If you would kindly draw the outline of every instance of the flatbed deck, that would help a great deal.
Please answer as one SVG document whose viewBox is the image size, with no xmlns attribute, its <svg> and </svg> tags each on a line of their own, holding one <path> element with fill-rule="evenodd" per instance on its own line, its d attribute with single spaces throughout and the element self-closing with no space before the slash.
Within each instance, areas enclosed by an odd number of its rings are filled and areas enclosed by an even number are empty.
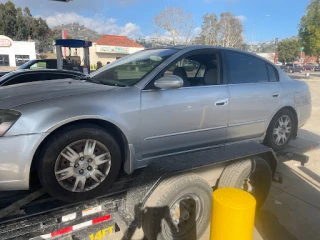
<svg viewBox="0 0 320 240">
<path fill-rule="evenodd" d="M 98 198 L 84 202 L 72 203 L 65 203 L 53 198 L 37 185 L 29 191 L 3 192 L 0 195 L 0 239 L 53 239 L 54 236 L 48 235 L 66 227 L 81 225 L 87 221 L 93 221 L 92 219 L 104 217 L 104 226 L 114 226 L 113 231 L 119 230 L 119 225 L 122 231 L 124 226 L 128 229 L 135 220 L 136 207 L 145 202 L 152 192 L 163 178 L 169 175 L 194 170 L 223 162 L 232 161 L 236 159 L 241 159 L 253 155 L 271 154 L 276 155 L 280 161 L 293 160 L 298 160 L 303 164 L 308 161 L 308 157 L 300 153 L 316 146 L 315 142 L 308 142 L 298 147 L 293 144 L 286 149 L 275 154 L 268 148 L 260 144 L 250 142 L 248 143 L 233 144 L 227 146 L 211 148 L 160 158 L 148 167 L 144 169 L 138 170 L 131 175 L 122 174 L 107 192 Z M 88 236 L 93 227 L 98 226 L 91 226 L 89 232 L 85 226 L 82 231 L 75 231 L 74 237 L 79 233 L 83 236 Z M 45 235 L 48 238 L 40 238 Z"/>
</svg>

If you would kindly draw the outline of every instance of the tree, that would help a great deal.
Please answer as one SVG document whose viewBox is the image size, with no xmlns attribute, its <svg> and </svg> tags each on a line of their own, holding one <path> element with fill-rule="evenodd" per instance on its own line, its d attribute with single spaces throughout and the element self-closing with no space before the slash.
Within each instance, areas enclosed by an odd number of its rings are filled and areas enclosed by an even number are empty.
<svg viewBox="0 0 320 240">
<path fill-rule="evenodd" d="M 289 62 L 293 61 L 299 57 L 300 51 L 300 43 L 299 43 L 297 38 L 293 37 L 294 38 L 288 38 L 283 40 L 278 43 L 278 58 L 280 62 Z"/>
<path fill-rule="evenodd" d="M 154 17 L 154 21 L 157 28 L 157 30 L 162 29 L 168 32 L 172 40 L 174 45 L 183 44 L 190 44 L 193 39 L 194 21 L 192 13 L 185 12 L 181 7 L 169 7 L 164 10 L 160 13 Z"/>
<path fill-rule="evenodd" d="M 208 13 L 203 16 L 203 22 L 201 27 L 200 42 L 201 43 L 207 45 L 217 45 L 221 44 L 219 42 L 218 36 L 220 28 L 218 19 L 216 15 L 217 14 L 212 13 L 210 14 Z"/>
<path fill-rule="evenodd" d="M 315 56 L 320 57 L 320 0 L 311 0 L 311 1 L 306 10 L 306 14 L 301 18 L 299 29 L 299 37 L 302 45 L 306 54 Z"/>
<path fill-rule="evenodd" d="M 0 30 L 1 34 L 5 35 L 11 38 L 14 38 L 16 33 L 15 31 L 16 29 L 17 15 L 17 11 L 14 4 L 10 1 L 9 1 L 4 4 L 0 4 L 0 20 L 1 18 L 0 25 Z"/>
<path fill-rule="evenodd" d="M 0 23 L 0 34 L 6 35 L 14 40 L 20 41 L 24 41 L 28 40 L 29 36 L 36 42 L 36 48 L 37 52 L 48 51 L 52 42 L 52 31 L 48 26 L 45 20 L 41 18 L 34 18 L 31 13 L 28 7 L 23 10 L 20 8 L 16 8 L 14 4 L 10 0 L 4 4 L 0 4 L 0 17 L 2 20 Z"/>
<path fill-rule="evenodd" d="M 220 24 L 221 45 L 225 47 L 237 48 L 241 47 L 243 39 L 243 34 L 242 36 L 243 30 L 243 26 L 240 20 L 230 12 L 225 12 L 227 13 L 221 13 L 220 17 L 219 26 Z"/>
<path fill-rule="evenodd" d="M 214 45 L 227 47 L 234 48 L 243 48 L 243 26 L 240 20 L 230 12 L 225 12 L 220 14 L 220 19 L 219 21 L 215 13 L 208 13 L 203 16 L 203 23 L 201 29 L 201 33 L 198 39 L 198 43 L 209 45 Z"/>
</svg>

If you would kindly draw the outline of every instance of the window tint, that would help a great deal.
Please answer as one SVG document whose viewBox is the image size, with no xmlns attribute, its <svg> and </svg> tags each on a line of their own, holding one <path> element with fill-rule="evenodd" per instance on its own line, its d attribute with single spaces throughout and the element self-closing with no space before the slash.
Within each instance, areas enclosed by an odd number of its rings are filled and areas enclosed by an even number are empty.
<svg viewBox="0 0 320 240">
<path fill-rule="evenodd" d="M 183 68 L 183 71 L 185 71 L 187 78 L 194 78 L 196 75 L 199 68 L 201 64 L 199 62 L 185 58 L 177 62 L 168 69 L 167 70 L 164 74 L 167 75 L 172 75 L 174 71 L 177 72 L 178 70 Z"/>
<path fill-rule="evenodd" d="M 239 53 L 228 51 L 226 51 L 226 57 L 228 62 L 229 72 L 230 79 L 232 84 L 245 83 L 249 83 L 268 82 L 268 77 L 267 70 L 265 62 L 261 60 L 254 57 Z"/>
<path fill-rule="evenodd" d="M 172 49 L 153 49 L 147 50 L 140 51 L 117 60 L 110 64 L 105 66 L 91 74 L 90 75 L 91 79 L 101 84 L 116 84 L 122 86 L 126 86 L 133 85 L 137 83 L 142 79 L 150 72 L 152 71 L 163 62 L 174 54 L 180 50 Z"/>
<path fill-rule="evenodd" d="M 41 81 L 43 80 L 43 75 L 42 73 L 39 73 L 35 74 L 25 74 L 17 76 L 11 79 L 4 84 L 4 86 L 17 84 L 30 82 Z"/>
<path fill-rule="evenodd" d="M 276 73 L 274 68 L 269 64 L 267 64 L 267 67 L 269 76 L 269 80 L 270 82 L 274 82 L 278 81 Z"/>
<path fill-rule="evenodd" d="M 203 78 L 205 73 L 206 67 L 205 65 L 201 65 L 199 70 L 198 71 L 197 75 L 196 76 L 196 77 L 200 77 Z"/>
<path fill-rule="evenodd" d="M 47 69 L 57 69 L 57 60 L 50 60 L 48 61 L 47 62 Z"/>
<path fill-rule="evenodd" d="M 198 53 L 179 60 L 179 61 L 173 63 L 162 72 L 158 75 L 156 79 L 158 79 L 166 75 L 174 75 L 178 76 L 182 78 L 184 82 L 184 87 L 196 86 L 215 85 L 220 84 L 220 74 L 219 53 Z M 154 88 L 153 82 L 150 82 L 147 87 L 147 89 Z"/>
</svg>

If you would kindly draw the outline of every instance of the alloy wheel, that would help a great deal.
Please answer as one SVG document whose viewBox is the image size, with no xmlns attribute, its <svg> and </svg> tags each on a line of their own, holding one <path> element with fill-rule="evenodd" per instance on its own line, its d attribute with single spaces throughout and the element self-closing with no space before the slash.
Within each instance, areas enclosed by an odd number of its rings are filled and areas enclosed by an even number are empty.
<svg viewBox="0 0 320 240">
<path fill-rule="evenodd" d="M 111 156 L 107 147 L 98 141 L 90 139 L 84 139 L 72 143 L 63 149 L 56 160 L 55 169 L 54 169 L 56 178 L 60 185 L 70 192 L 85 192 L 91 190 L 99 185 L 107 176 L 111 167 Z"/>
<path fill-rule="evenodd" d="M 285 115 L 282 115 L 276 122 L 273 131 L 273 139 L 276 145 L 280 146 L 285 144 L 289 139 L 291 134 L 292 128 L 292 122 L 289 116 Z"/>
</svg>

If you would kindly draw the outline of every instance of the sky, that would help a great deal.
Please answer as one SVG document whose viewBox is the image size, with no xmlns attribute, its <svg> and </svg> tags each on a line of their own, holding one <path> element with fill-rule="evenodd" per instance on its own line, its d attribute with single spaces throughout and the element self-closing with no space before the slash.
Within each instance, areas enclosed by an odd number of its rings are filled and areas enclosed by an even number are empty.
<svg viewBox="0 0 320 240">
<path fill-rule="evenodd" d="M 202 16 L 207 13 L 214 13 L 218 15 L 222 12 L 229 11 L 240 18 L 244 26 L 244 34 L 246 42 L 251 42 L 253 37 L 253 42 L 259 42 L 266 41 L 277 38 L 282 39 L 297 35 L 298 31 L 298 27 L 301 17 L 305 14 L 305 10 L 310 0 L 202 0 L 73 0 L 68 3 L 58 2 L 47 0 L 11 0 L 16 6 L 23 7 L 29 7 L 33 16 L 40 16 L 46 19 L 50 27 L 62 24 L 77 22 L 101 34 L 107 34 L 124 35 L 134 38 L 143 38 L 148 36 L 152 36 L 155 32 L 155 28 L 153 20 L 154 16 L 159 13 L 167 7 L 174 6 L 180 6 L 187 12 L 193 13 L 195 24 L 195 32 L 198 32 L 202 22 Z M 252 34 L 253 25 L 255 26 L 254 35 Z M 3 4 L 7 0 L 0 0 Z"/>
</svg>

